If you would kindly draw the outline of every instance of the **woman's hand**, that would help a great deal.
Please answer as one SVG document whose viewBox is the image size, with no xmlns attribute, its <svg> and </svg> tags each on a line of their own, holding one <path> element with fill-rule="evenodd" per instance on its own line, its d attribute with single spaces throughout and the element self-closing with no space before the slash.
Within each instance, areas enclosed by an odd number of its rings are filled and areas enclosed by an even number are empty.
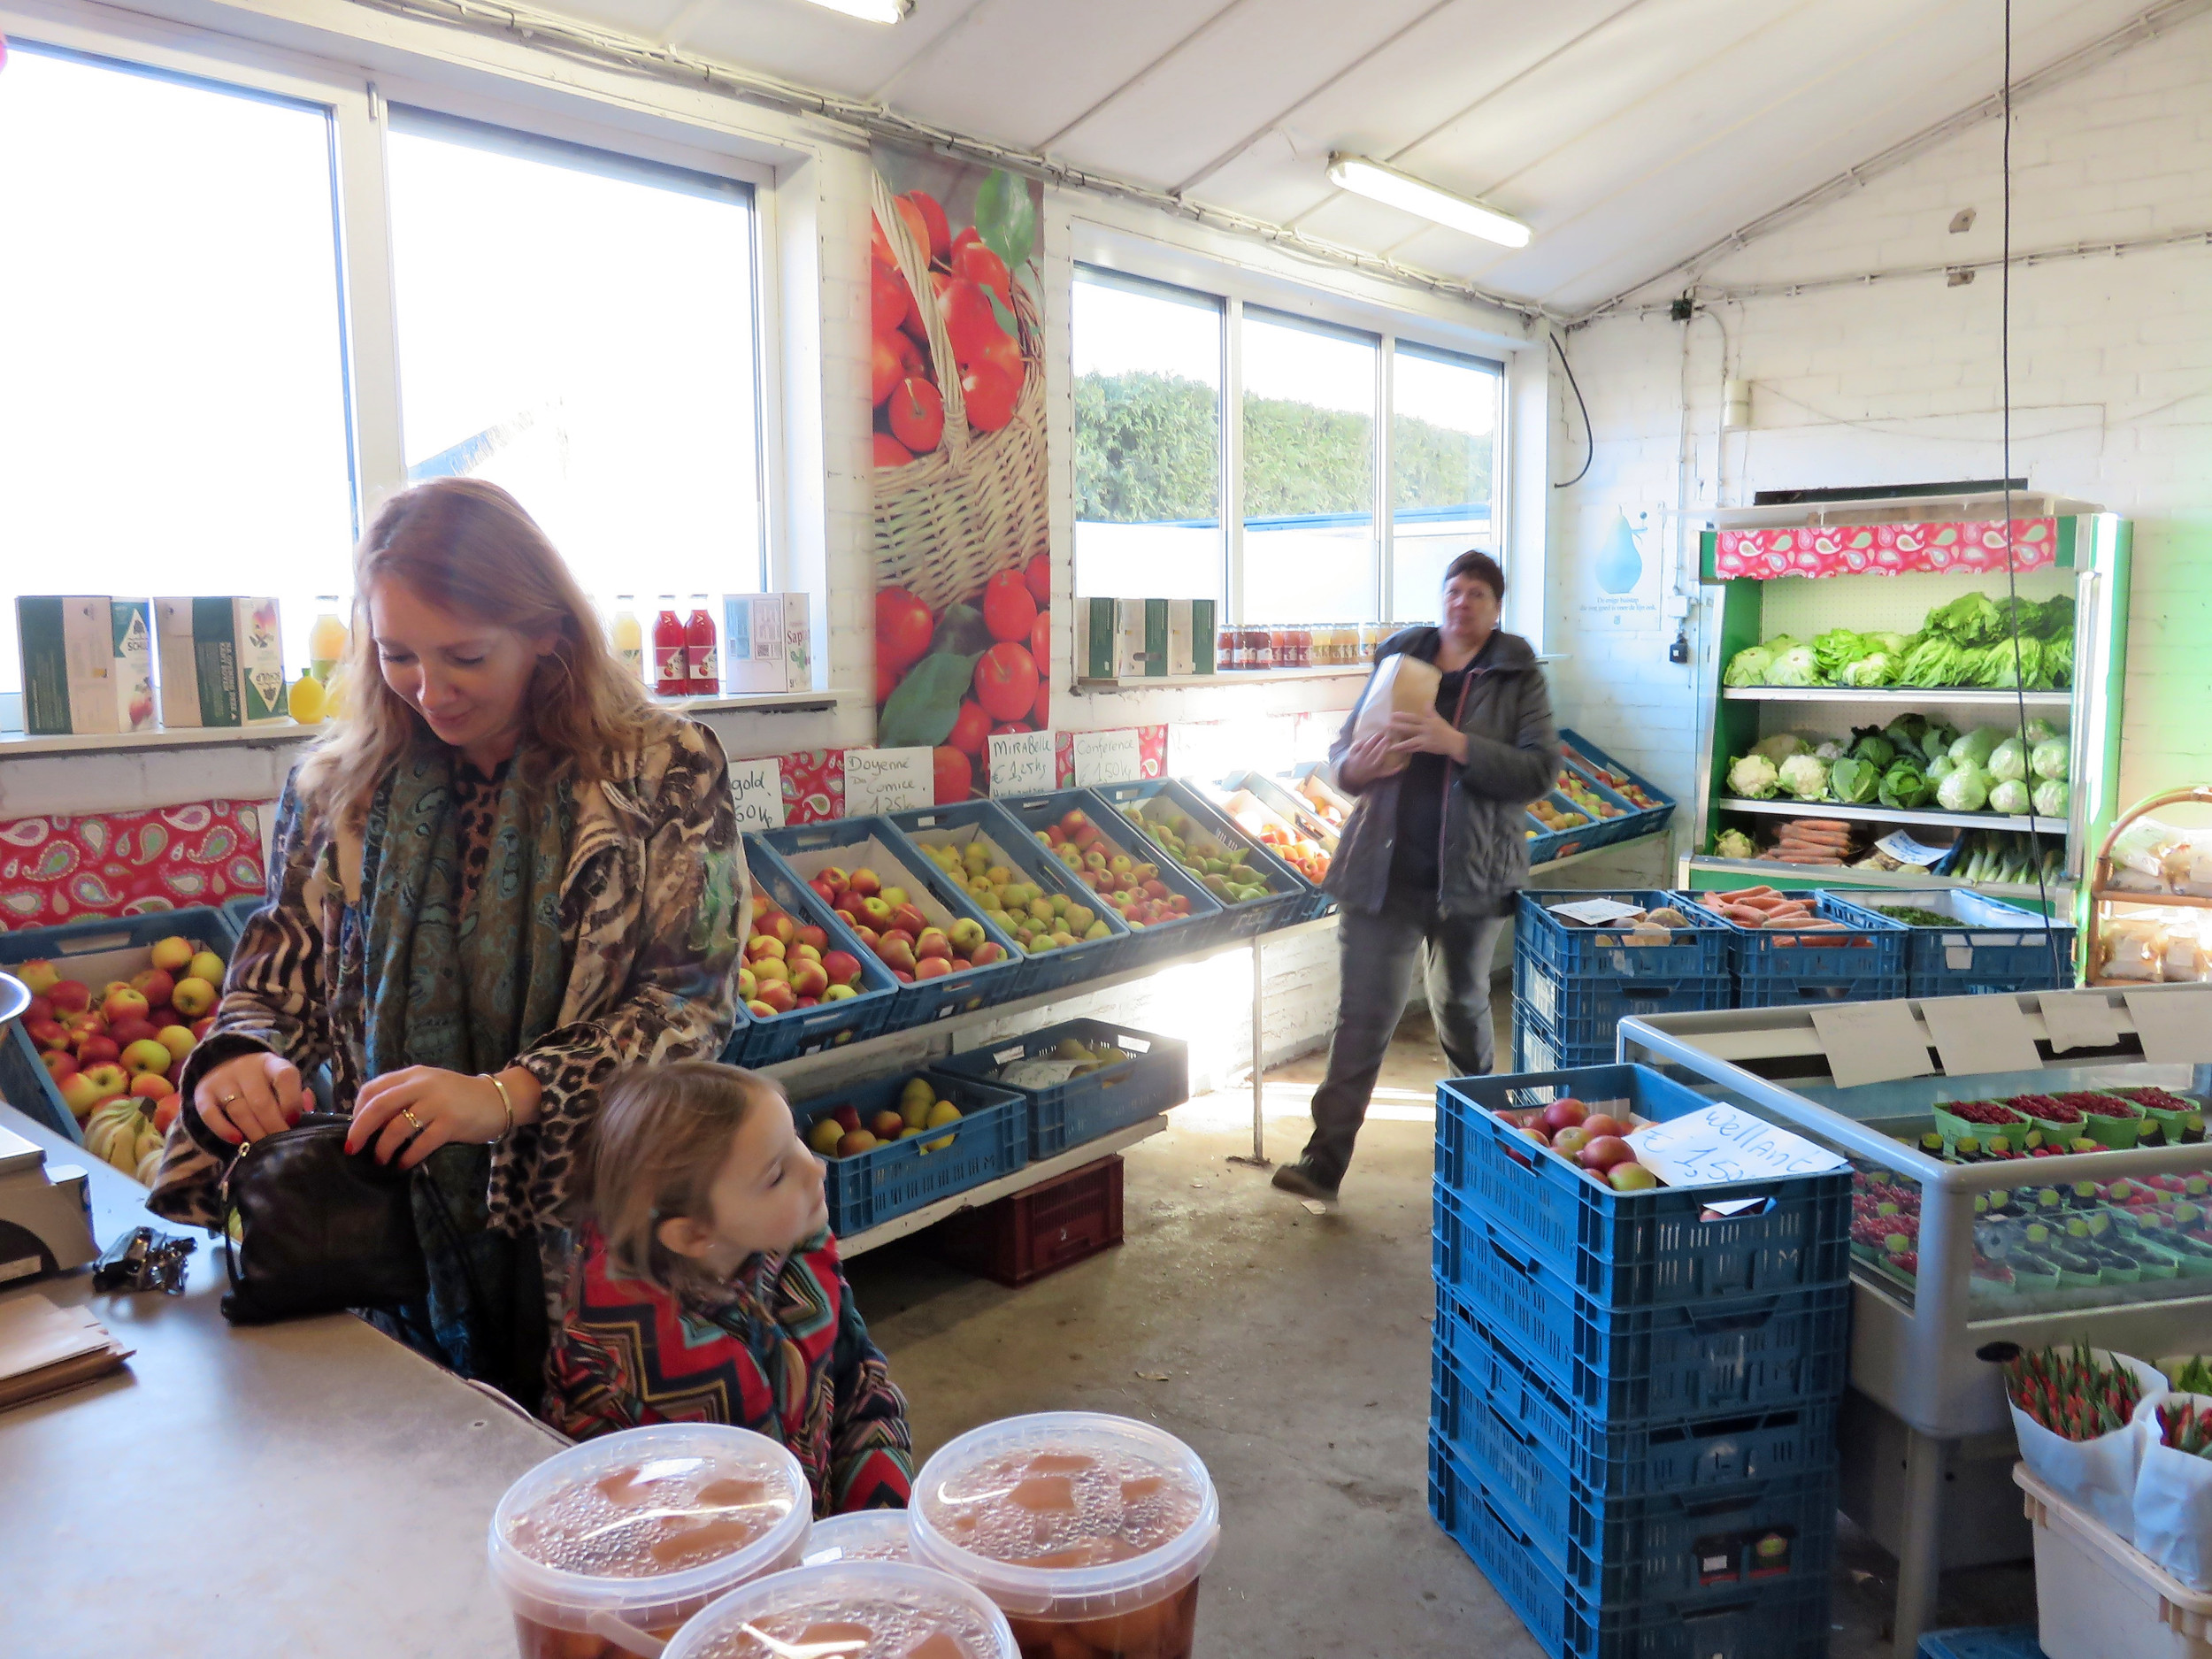
<svg viewBox="0 0 2212 1659">
<path fill-rule="evenodd" d="M 1358 741 L 1348 749 L 1338 768 L 1339 780 L 1348 788 L 1355 791 L 1363 790 L 1387 768 L 1393 751 L 1393 737 L 1389 731 L 1382 729 Z"/>
<path fill-rule="evenodd" d="M 411 1170 L 440 1147 L 449 1144 L 483 1144 L 498 1139 L 508 1127 L 508 1113 L 498 1087 L 488 1077 L 464 1074 L 426 1066 L 412 1066 L 387 1073 L 363 1086 L 357 1098 L 346 1148 L 349 1153 L 373 1142 L 379 1163 L 388 1163 L 404 1147 L 399 1167 Z"/>
<path fill-rule="evenodd" d="M 290 1126 L 306 1109 L 298 1070 L 274 1052 L 257 1052 L 239 1056 L 211 1069 L 196 1085 L 192 1102 L 203 1122 L 220 1139 L 234 1143 L 256 1141 Z"/>
<path fill-rule="evenodd" d="M 1464 766 L 1468 751 L 1465 735 L 1432 707 L 1417 713 L 1394 712 L 1387 725 L 1391 752 L 1404 755 L 1425 752 L 1440 754 Z"/>
</svg>

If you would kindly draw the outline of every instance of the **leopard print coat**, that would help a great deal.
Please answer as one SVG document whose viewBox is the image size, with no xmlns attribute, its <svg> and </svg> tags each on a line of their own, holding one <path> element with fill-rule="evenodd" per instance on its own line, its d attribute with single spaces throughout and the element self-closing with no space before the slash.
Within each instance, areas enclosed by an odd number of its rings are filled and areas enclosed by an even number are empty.
<svg viewBox="0 0 2212 1659">
<path fill-rule="evenodd" d="M 490 1224 L 502 1233 L 550 1240 L 561 1229 L 574 1162 L 605 1079 L 626 1064 L 718 1056 L 733 1031 L 741 943 L 749 928 L 750 891 L 719 741 L 706 727 L 655 710 L 643 745 L 604 783 L 580 793 L 560 905 L 567 979 L 557 1026 L 514 1061 L 533 1072 L 542 1088 L 540 1118 L 495 1146 L 489 1197 Z M 308 829 L 289 782 L 279 808 L 270 902 L 250 919 L 229 967 L 216 1026 L 189 1057 L 179 1084 L 187 1099 L 211 1067 L 257 1048 L 281 1054 L 306 1076 L 328 1064 L 333 1110 L 349 1111 L 362 1079 L 362 1009 L 333 1002 L 348 890 L 358 891 L 359 850 Z M 188 1109 L 170 1131 L 148 1208 L 179 1223 L 218 1226 L 220 1178 L 236 1149 L 216 1139 Z M 557 1294 L 561 1275 L 548 1271 L 548 1295 Z"/>
</svg>

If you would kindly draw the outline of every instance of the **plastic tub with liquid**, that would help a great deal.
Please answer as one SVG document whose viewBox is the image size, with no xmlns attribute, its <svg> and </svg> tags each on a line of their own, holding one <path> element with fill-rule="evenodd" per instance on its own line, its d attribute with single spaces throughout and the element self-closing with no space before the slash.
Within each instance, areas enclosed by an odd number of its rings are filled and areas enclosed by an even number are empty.
<svg viewBox="0 0 2212 1659">
<path fill-rule="evenodd" d="M 850 1560 L 910 1562 L 910 1531 L 908 1512 L 902 1509 L 877 1509 L 839 1515 L 815 1522 L 803 1562 L 809 1566 Z"/>
<path fill-rule="evenodd" d="M 686 1624 L 666 1650 L 664 1659 L 1019 1659 L 1007 1619 L 984 1594 L 949 1575 L 902 1563 L 856 1560 L 797 1568 L 753 1581 L 722 1597 Z"/>
<path fill-rule="evenodd" d="M 1099 1413 L 1049 1413 L 1002 1420 L 956 1438 L 927 1461 L 917 1480 L 910 1517 L 913 1559 L 949 1572 L 981 1590 L 1006 1613 L 1025 1659 L 1188 1659 L 1193 1650 L 1199 1580 L 1219 1540 L 1219 1503 L 1205 1464 L 1187 1445 L 1152 1425 Z"/>
<path fill-rule="evenodd" d="M 620 1659 L 624 1655 L 654 1655 L 686 1621 L 718 1597 L 749 1580 L 796 1565 L 806 1549 L 811 1525 L 811 1492 L 797 1458 L 777 1442 L 747 1430 L 720 1425 L 657 1425 L 588 1440 L 552 1456 L 514 1482 L 495 1509 L 489 1531 L 490 1571 L 514 1613 L 522 1659 Z"/>
</svg>

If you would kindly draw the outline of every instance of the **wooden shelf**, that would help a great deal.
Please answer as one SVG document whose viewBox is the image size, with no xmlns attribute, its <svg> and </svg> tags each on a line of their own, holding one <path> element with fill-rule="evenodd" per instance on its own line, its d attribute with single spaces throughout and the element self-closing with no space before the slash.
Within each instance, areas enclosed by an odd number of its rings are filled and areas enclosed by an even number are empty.
<svg viewBox="0 0 2212 1659">
<path fill-rule="evenodd" d="M 2101 902 L 2118 902 L 2141 906 L 2196 908 L 2212 909 L 2212 896 L 2170 894 L 2144 893 L 2106 888 L 2092 890 L 2092 899 Z"/>
<path fill-rule="evenodd" d="M 2066 710 L 2071 708 L 2071 691 L 2032 690 L 2017 695 L 2011 690 L 1967 687 L 1723 687 L 1722 700 L 1811 703 L 1859 703 L 1880 705 L 1928 703 L 1963 706 L 2017 708 L 2023 701 L 2029 709 Z"/>
<path fill-rule="evenodd" d="M 1906 810 L 1787 800 L 1757 800 L 1725 796 L 1714 799 L 1714 810 L 1731 810 L 1800 818 L 1820 818 L 1905 825 L 1924 824 L 1979 829 L 2032 831 L 2065 840 L 2069 826 L 2064 820 L 2024 816 Z"/>
</svg>

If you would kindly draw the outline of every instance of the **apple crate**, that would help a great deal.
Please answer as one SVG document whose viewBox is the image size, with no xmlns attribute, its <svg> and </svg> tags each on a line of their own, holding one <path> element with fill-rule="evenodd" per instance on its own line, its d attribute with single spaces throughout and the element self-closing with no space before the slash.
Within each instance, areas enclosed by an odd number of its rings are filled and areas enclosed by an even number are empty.
<svg viewBox="0 0 2212 1659">
<path fill-rule="evenodd" d="M 891 1141 L 851 1156 L 826 1158 L 826 1195 L 833 1233 L 845 1239 L 946 1197 L 1013 1173 L 1027 1164 L 1026 1102 L 1017 1093 L 984 1085 L 971 1078 L 929 1070 L 903 1071 L 795 1103 L 794 1113 L 803 1134 L 841 1106 L 850 1106 L 864 1124 L 879 1110 L 895 1110 L 906 1081 L 919 1075 L 964 1114 L 958 1121 L 925 1137 Z M 951 1144 L 933 1151 L 927 1148 L 949 1138 Z"/>
<path fill-rule="evenodd" d="M 1439 1182 L 1434 1188 L 1433 1276 L 1469 1305 L 1485 1325 L 1502 1333 L 1591 1420 L 1606 1425 L 1744 1411 L 1840 1394 L 1847 1366 L 1851 1290 L 1848 1281 L 1787 1291 L 1642 1307 L 1612 1307 L 1582 1293 L 1469 1201 Z"/>
<path fill-rule="evenodd" d="M 1025 881 L 1090 908 L 1109 932 L 1096 940 L 1080 939 L 1072 947 L 1034 954 L 1015 949 L 1028 970 L 1020 995 L 1036 995 L 1115 972 L 1118 962 L 1126 958 L 1133 934 L 1115 910 L 1036 842 L 1034 837 L 993 801 L 973 801 L 894 813 L 888 818 L 904 839 L 918 847 L 950 846 L 956 851 L 979 839 L 992 851 L 992 864 L 1007 865 Z"/>
<path fill-rule="evenodd" d="M 1006 935 L 987 922 L 964 895 L 951 888 L 926 858 L 902 847 L 898 831 L 886 819 L 873 816 L 757 832 L 756 838 L 767 856 L 777 860 L 802 883 L 833 866 L 849 871 L 872 870 L 886 887 L 902 887 L 929 925 L 949 930 L 955 920 L 972 920 L 1005 955 L 994 963 L 897 986 L 885 1030 L 904 1029 L 987 1007 L 1021 996 L 1026 963 Z"/>
<path fill-rule="evenodd" d="M 1232 773 L 1212 792 L 1228 811 L 1239 795 L 1248 795 L 1260 807 L 1294 833 L 1315 841 L 1333 857 L 1341 833 L 1322 816 L 1315 800 L 1291 784 L 1256 770 Z"/>
<path fill-rule="evenodd" d="M 1267 890 L 1262 897 L 1234 902 L 1215 894 L 1230 921 L 1223 938 L 1244 938 L 1306 920 L 1321 913 L 1331 902 L 1326 895 L 1263 846 L 1240 830 L 1195 790 L 1179 780 L 1161 779 L 1098 787 L 1093 793 L 1156 847 L 1158 858 L 1172 863 L 1164 848 L 1153 841 L 1154 826 L 1164 827 L 1167 814 L 1179 810 L 1224 847 L 1246 853 L 1246 865 L 1262 877 Z"/>
<path fill-rule="evenodd" d="M 1123 1160 L 1117 1155 L 1110 1155 L 1089 1164 L 990 1203 L 961 1211 L 939 1223 L 920 1236 L 933 1253 L 955 1265 L 1010 1287 L 1020 1287 L 1119 1245 L 1123 1240 Z"/>
<path fill-rule="evenodd" d="M 1714 1103 L 1651 1067 L 1616 1064 L 1530 1074 L 1449 1079 L 1437 1085 L 1435 1180 L 1503 1227 L 1514 1243 L 1581 1293 L 1613 1308 L 1645 1307 L 1846 1283 L 1848 1276 L 1851 1176 L 1847 1170 L 1712 1186 L 1621 1193 L 1602 1187 L 1555 1155 L 1529 1141 L 1500 1113 L 1540 1109 L 1568 1097 L 1615 1117 L 1665 1122 Z M 1751 1213 L 1703 1220 L 1715 1202 L 1763 1200 Z"/>
<path fill-rule="evenodd" d="M 1825 1659 L 1830 1646 L 1828 1574 L 1795 1572 L 1766 1581 L 1742 1575 L 1694 1595 L 1655 1595 L 1625 1604 L 1595 1601 L 1579 1593 L 1543 1552 L 1533 1532 L 1461 1453 L 1432 1432 L 1429 1462 L 1429 1502 L 1432 1517 L 1471 1558 L 1552 1659 Z"/>
<path fill-rule="evenodd" d="M 796 879 L 749 834 L 742 838 L 749 871 L 755 891 L 765 894 L 802 925 L 822 927 L 833 948 L 853 954 L 862 965 L 862 985 L 858 995 L 763 1018 L 739 1006 L 732 1038 L 721 1056 L 724 1063 L 757 1069 L 877 1035 L 890 1019 L 898 983 L 887 969 L 858 941 L 814 891 Z"/>
<path fill-rule="evenodd" d="M 1578 1045 L 1567 1044 L 1560 1034 L 1532 1017 L 1525 1006 L 1515 1006 L 1512 1038 L 1512 1064 L 1515 1073 L 1549 1072 L 1569 1068 L 1603 1066 L 1617 1061 L 1618 1041 L 1611 1035 L 1600 1041 Z"/>
<path fill-rule="evenodd" d="M 1625 767 L 1574 730 L 1563 728 L 1559 732 L 1563 760 L 1573 764 L 1579 772 L 1591 775 L 1629 804 L 1638 814 L 1635 836 L 1655 834 L 1669 825 L 1676 808 L 1676 801 L 1645 778 Z M 1610 782 L 1608 774 L 1619 778 L 1647 796 L 1656 804 L 1640 808 L 1626 795 L 1622 785 Z"/>
<path fill-rule="evenodd" d="M 1111 964 L 1113 972 L 1123 972 L 1199 949 L 1225 937 L 1225 914 L 1218 902 L 1183 870 L 1171 863 L 1159 864 L 1156 879 L 1172 894 L 1182 896 L 1189 905 L 1188 913 L 1175 919 L 1132 928 L 1133 937 L 1124 956 Z M 1070 813 L 1079 813 L 1097 828 L 1100 837 L 1112 851 L 1141 862 L 1156 862 L 1150 841 L 1127 829 L 1094 793 L 1084 788 L 1011 799 L 997 802 L 1036 841 L 1049 827 L 1059 826 Z"/>
<path fill-rule="evenodd" d="M 181 934 L 196 949 L 210 949 L 228 963 L 238 936 L 223 911 L 211 907 L 192 907 L 112 918 L 97 918 L 0 933 L 0 969 L 14 972 L 25 963 L 43 958 L 52 961 L 62 977 L 85 982 L 96 995 L 107 980 L 129 978 L 150 966 L 150 948 L 162 938 Z M 73 1141 L 82 1141 L 77 1120 L 41 1062 L 37 1047 L 20 1018 L 0 1028 L 0 1096 Z"/>
<path fill-rule="evenodd" d="M 1188 1044 L 1104 1020 L 1083 1018 L 1060 1023 L 1032 1033 L 951 1056 L 941 1064 L 945 1070 L 1021 1093 L 1029 1102 L 1030 1159 L 1041 1160 L 1155 1116 L 1188 1099 Z M 1103 1042 L 1131 1052 L 1133 1059 L 1046 1087 L 1033 1088 L 999 1080 L 995 1075 L 1001 1068 L 1024 1059 L 1048 1056 L 1061 1041 L 1071 1038 L 1085 1043 Z"/>
</svg>

